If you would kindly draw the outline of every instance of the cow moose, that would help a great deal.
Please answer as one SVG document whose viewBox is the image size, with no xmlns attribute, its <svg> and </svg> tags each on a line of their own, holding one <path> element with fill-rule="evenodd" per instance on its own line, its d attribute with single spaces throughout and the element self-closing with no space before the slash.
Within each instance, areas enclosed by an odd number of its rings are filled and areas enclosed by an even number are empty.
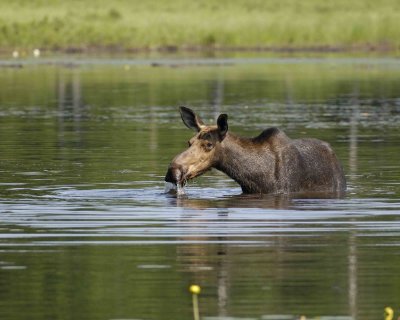
<svg viewBox="0 0 400 320">
<path fill-rule="evenodd" d="M 311 138 L 291 139 L 281 130 L 275 127 L 266 129 L 258 136 L 251 138 L 240 137 L 228 131 L 228 117 L 225 113 L 218 116 L 217 125 L 207 126 L 196 113 L 186 107 L 180 107 L 180 112 L 183 122 L 187 127 L 196 131 L 195 135 L 189 140 L 187 149 L 175 157 L 169 166 L 164 180 L 183 187 L 188 180 L 199 176 L 212 168 L 222 171 L 238 183 L 245 194 L 267 194 L 271 193 L 280 194 L 303 192 L 316 192 L 343 193 L 346 189 L 346 181 L 342 167 L 334 152 L 328 143 L 320 140 Z"/>
</svg>

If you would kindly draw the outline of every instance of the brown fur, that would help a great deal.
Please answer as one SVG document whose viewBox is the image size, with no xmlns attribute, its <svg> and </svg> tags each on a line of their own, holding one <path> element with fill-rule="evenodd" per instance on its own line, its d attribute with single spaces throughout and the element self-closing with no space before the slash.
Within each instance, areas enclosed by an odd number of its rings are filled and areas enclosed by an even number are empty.
<svg viewBox="0 0 400 320">
<path fill-rule="evenodd" d="M 177 184 L 185 184 L 187 180 L 197 177 L 211 168 L 215 168 L 225 173 L 240 185 L 244 193 L 283 193 L 315 191 L 320 192 L 343 192 L 346 188 L 346 182 L 342 168 L 335 154 L 328 143 L 315 139 L 291 139 L 282 131 L 277 128 L 269 128 L 254 138 L 242 138 L 228 132 L 227 115 L 220 115 L 217 122 L 217 126 L 206 126 L 193 111 L 182 106 L 180 110 L 184 123 L 190 128 L 194 129 L 198 132 L 189 142 L 189 148 L 175 157 L 169 167 L 165 180 Z"/>
</svg>

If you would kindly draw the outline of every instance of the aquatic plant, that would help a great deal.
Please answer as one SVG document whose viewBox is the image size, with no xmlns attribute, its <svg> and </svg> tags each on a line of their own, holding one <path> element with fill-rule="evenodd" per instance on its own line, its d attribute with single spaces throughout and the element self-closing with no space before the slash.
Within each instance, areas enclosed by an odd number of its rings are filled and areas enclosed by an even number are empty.
<svg viewBox="0 0 400 320">
<path fill-rule="evenodd" d="M 193 308 L 193 312 L 194 320 L 199 320 L 200 318 L 199 312 L 198 299 L 197 297 L 201 290 L 200 286 L 196 285 L 191 285 L 189 289 L 189 290 L 192 294 Z"/>
<path fill-rule="evenodd" d="M 392 320 L 394 316 L 394 312 L 392 308 L 390 307 L 385 307 L 384 312 L 384 320 Z"/>
</svg>

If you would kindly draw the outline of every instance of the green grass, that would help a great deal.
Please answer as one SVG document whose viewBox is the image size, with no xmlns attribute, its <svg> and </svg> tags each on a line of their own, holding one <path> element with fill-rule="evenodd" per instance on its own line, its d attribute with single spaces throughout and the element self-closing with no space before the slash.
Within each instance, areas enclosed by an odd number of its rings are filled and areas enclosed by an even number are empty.
<svg viewBox="0 0 400 320">
<path fill-rule="evenodd" d="M 10 1 L 0 0 L 0 47 L 4 50 L 25 49 L 37 47 L 50 50 L 71 48 L 126 49 L 153 49 L 172 46 L 182 48 L 214 47 L 257 48 L 308 48 L 325 47 L 350 48 L 372 46 L 400 50 L 400 0 L 382 0 L 378 2 L 374 0 L 337 0 L 333 1 L 317 0 L 201 0 L 196 1 L 174 0 L 99 0 L 73 1 L 16 0 Z"/>
</svg>

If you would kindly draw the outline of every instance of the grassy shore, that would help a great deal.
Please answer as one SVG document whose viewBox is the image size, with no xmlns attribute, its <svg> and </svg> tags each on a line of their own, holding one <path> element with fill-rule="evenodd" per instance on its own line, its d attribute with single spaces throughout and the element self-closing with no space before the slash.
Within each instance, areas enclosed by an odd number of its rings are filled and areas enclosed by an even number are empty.
<svg viewBox="0 0 400 320">
<path fill-rule="evenodd" d="M 382 0 L 378 2 L 374 0 L 337 0 L 333 1 L 315 0 L 201 0 L 197 1 L 179 0 L 88 0 L 84 1 L 72 0 L 67 1 L 55 0 L 0 0 L 0 47 L 2 51 L 38 48 L 52 50 L 85 50 L 89 49 L 106 50 L 166 49 L 197 49 L 202 48 L 237 49 L 303 49 L 338 50 L 370 48 L 400 50 L 400 0 Z"/>
</svg>

